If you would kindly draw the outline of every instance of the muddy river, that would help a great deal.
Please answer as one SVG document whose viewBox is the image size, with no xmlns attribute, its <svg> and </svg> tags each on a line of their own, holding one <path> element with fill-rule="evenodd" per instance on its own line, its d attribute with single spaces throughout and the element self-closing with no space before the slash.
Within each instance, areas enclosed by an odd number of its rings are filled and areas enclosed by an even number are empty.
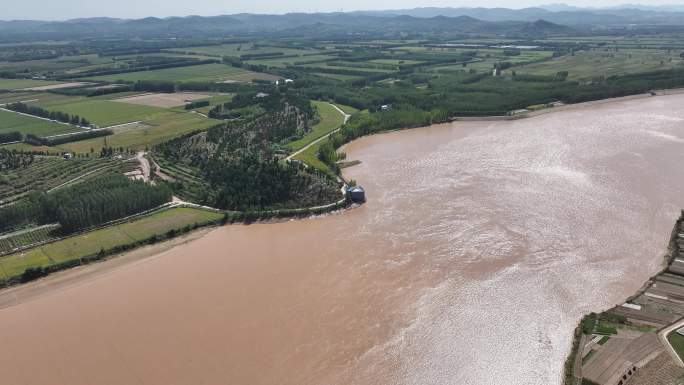
<svg viewBox="0 0 684 385">
<path fill-rule="evenodd" d="M 363 138 L 345 148 L 349 158 L 364 162 L 344 172 L 367 188 L 368 204 L 350 211 L 304 221 L 217 228 L 201 238 L 88 280 L 0 311 L 0 382 L 15 385 L 196 384 L 331 384 L 560 384 L 563 361 L 569 349 L 573 327 L 583 313 L 617 305 L 660 268 L 670 232 L 684 200 L 684 94 L 589 106 L 512 122 L 460 122 Z"/>
</svg>

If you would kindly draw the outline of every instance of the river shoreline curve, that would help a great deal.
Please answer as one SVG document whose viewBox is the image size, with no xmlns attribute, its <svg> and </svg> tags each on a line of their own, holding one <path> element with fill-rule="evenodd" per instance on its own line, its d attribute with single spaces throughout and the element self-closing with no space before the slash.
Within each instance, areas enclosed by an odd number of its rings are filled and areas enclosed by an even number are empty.
<svg viewBox="0 0 684 385">
<path fill-rule="evenodd" d="M 671 177 L 684 162 L 684 111 L 679 110 L 684 94 L 609 103 L 507 122 L 457 122 L 364 137 L 344 145 L 350 158 L 364 161 L 343 171 L 346 178 L 358 181 L 366 190 L 368 203 L 352 210 L 305 220 L 215 227 L 177 244 L 158 244 L 145 250 L 149 255 L 90 279 L 75 278 L 60 288 L 49 290 L 50 281 L 37 281 L 49 288 L 24 302 L 0 309 L 0 360 L 10 368 L 3 376 L 10 383 L 39 383 L 43 385 L 143 382 L 150 385 L 241 383 L 272 385 L 464 384 L 493 385 L 506 381 L 534 385 L 562 384 L 563 367 L 578 319 L 593 310 L 608 308 L 639 289 L 639 285 L 662 268 L 661 256 L 673 223 L 684 206 L 684 179 Z M 31 370 L 40 361 L 42 371 Z"/>
</svg>

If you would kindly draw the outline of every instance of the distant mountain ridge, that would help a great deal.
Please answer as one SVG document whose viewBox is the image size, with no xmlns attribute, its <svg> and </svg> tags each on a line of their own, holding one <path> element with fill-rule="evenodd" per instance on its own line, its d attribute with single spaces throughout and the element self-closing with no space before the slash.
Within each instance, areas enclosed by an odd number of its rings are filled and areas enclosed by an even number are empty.
<svg viewBox="0 0 684 385">
<path fill-rule="evenodd" d="M 486 21 L 529 21 L 544 20 L 558 24 L 571 26 L 582 25 L 604 25 L 608 26 L 627 25 L 684 25 L 684 6 L 658 6 L 626 5 L 608 8 L 583 8 L 571 6 L 564 4 L 550 4 L 543 6 L 518 9 L 500 8 L 470 7 L 453 8 L 447 7 L 427 7 L 399 10 L 373 11 L 359 11 L 354 13 L 367 15 L 384 16 L 406 15 L 426 18 L 438 16 L 456 17 L 461 16 L 467 16 Z"/>
<path fill-rule="evenodd" d="M 287 32 L 292 35 L 315 33 L 319 36 L 353 33 L 357 34 L 370 33 L 378 34 L 419 33 L 442 34 L 482 34 L 515 37 L 542 37 L 578 33 L 573 29 L 547 21 L 542 22 L 538 19 L 526 21 L 493 21 L 481 20 L 468 15 L 423 17 L 408 15 L 369 15 L 358 13 L 322 13 L 316 14 L 292 13 L 284 15 L 240 14 L 205 17 L 196 16 L 160 18 L 152 17 L 131 20 L 106 18 L 76 19 L 60 22 L 26 21 L 0 21 L 0 34 L 21 36 L 36 35 L 53 38 L 85 37 L 92 36 L 113 36 L 122 37 L 145 36 L 179 37 L 188 36 Z"/>
<path fill-rule="evenodd" d="M 661 6 L 627 5 L 609 8 L 580 8 L 562 4 L 550 4 L 543 6 L 518 9 L 498 8 L 450 8 L 428 7 L 400 10 L 368 11 L 321 13 L 292 13 L 281 15 L 257 14 L 240 14 L 213 16 L 197 16 L 132 19 L 117 19 L 104 17 L 75 19 L 60 22 L 24 20 L 0 21 L 0 40 L 16 38 L 36 38 L 63 39 L 101 36 L 118 37 L 175 37 L 259 34 L 286 32 L 297 35 L 314 33 L 316 37 L 346 35 L 427 33 L 435 35 L 487 35 L 528 38 L 585 33 L 595 29 L 628 28 L 668 26 L 684 27 L 684 12 L 674 11 L 684 7 L 674 6 Z"/>
</svg>

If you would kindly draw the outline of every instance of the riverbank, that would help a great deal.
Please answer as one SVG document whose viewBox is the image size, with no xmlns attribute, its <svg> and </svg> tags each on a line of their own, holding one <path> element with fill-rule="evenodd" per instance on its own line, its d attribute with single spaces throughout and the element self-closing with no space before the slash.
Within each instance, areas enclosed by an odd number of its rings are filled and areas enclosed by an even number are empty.
<svg viewBox="0 0 684 385">
<path fill-rule="evenodd" d="M 0 310 L 25 303 L 49 295 L 56 294 L 64 290 L 86 284 L 96 279 L 106 276 L 119 269 L 131 268 L 138 262 L 152 257 L 157 258 L 162 257 L 163 253 L 176 247 L 201 238 L 213 229 L 209 227 L 205 227 L 178 237 L 150 245 L 143 246 L 134 250 L 130 250 L 110 255 L 97 262 L 78 266 L 69 269 L 58 271 L 40 279 L 25 283 L 21 285 L 7 287 L 0 290 Z"/>
<path fill-rule="evenodd" d="M 564 385 L 594 384 L 599 385 L 611 385 L 627 383 L 631 385 L 670 385 L 676 380 L 684 379 L 684 364 L 678 354 L 669 342 L 667 337 L 681 326 L 684 316 L 684 267 L 681 266 L 684 246 L 684 211 L 673 228 L 662 270 L 652 277 L 633 295 L 625 299 L 624 303 L 598 314 L 592 313 L 583 318 L 575 330 L 572 348 L 565 365 Z"/>
<path fill-rule="evenodd" d="M 476 122 L 503 121 L 517 120 L 531 118 L 548 114 L 553 113 L 591 107 L 601 105 L 632 100 L 645 99 L 660 96 L 664 96 L 675 95 L 684 93 L 684 88 L 677 89 L 655 90 L 647 93 L 631 95 L 620 97 L 603 99 L 578 103 L 572 104 L 563 104 L 558 106 L 548 107 L 532 111 L 528 111 L 514 115 L 496 116 L 464 117 L 453 117 L 451 121 L 472 121 Z"/>
</svg>

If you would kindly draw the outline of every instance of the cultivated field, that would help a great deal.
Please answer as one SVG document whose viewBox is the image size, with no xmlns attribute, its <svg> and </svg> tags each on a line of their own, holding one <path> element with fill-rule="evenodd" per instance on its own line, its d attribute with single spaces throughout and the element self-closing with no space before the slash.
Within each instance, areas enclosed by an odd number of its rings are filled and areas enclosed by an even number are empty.
<svg viewBox="0 0 684 385">
<path fill-rule="evenodd" d="M 119 103 L 114 101 L 91 98 L 69 97 L 53 101 L 44 102 L 42 99 L 34 103 L 37 105 L 47 109 L 78 115 L 86 118 L 99 127 L 104 127 L 148 119 L 152 116 L 166 111 L 161 108 L 124 103 Z"/>
<path fill-rule="evenodd" d="M 33 86 L 29 88 L 24 88 L 21 90 L 30 91 L 44 91 L 60 89 L 71 88 L 76 88 L 90 85 L 93 83 L 81 82 L 71 82 L 69 83 L 62 83 L 47 85 Z"/>
<path fill-rule="evenodd" d="M 90 148 L 99 149 L 106 145 L 116 148 L 121 147 L 139 150 L 143 150 L 159 143 L 190 132 L 206 129 L 221 122 L 216 120 L 206 118 L 198 114 L 163 109 L 162 113 L 146 118 L 144 124 L 127 126 L 115 129 L 113 135 L 74 142 L 58 146 L 60 150 L 82 153 L 88 152 Z"/>
<path fill-rule="evenodd" d="M 30 134 L 42 137 L 48 136 L 83 131 L 75 126 L 66 124 L 62 124 L 16 113 L 8 110 L 0 110 L 0 133 L 20 132 L 25 135 Z"/>
<path fill-rule="evenodd" d="M 146 71 L 133 72 L 88 78 L 87 80 L 110 82 L 133 82 L 141 80 L 158 81 L 199 82 L 248 82 L 254 80 L 275 80 L 279 77 L 272 75 L 253 72 L 223 64 L 206 64 L 201 65 Z"/>
<path fill-rule="evenodd" d="M 209 46 L 203 46 L 175 49 L 167 50 L 168 52 L 187 53 L 221 57 L 226 56 L 235 57 L 239 57 L 255 55 L 277 55 L 282 53 L 284 55 L 299 55 L 317 53 L 313 50 L 307 50 L 287 48 L 277 47 L 268 47 L 256 46 L 250 43 L 246 43 L 244 44 L 228 44 Z"/>
<path fill-rule="evenodd" d="M 79 158 L 67 160 L 60 157 L 38 158 L 28 167 L 0 173 L 0 204 L 4 204 L 24 197 L 28 192 L 40 190 L 46 191 L 77 179 L 80 183 L 111 170 L 116 170 L 123 166 L 122 161 L 109 158 L 101 159 L 94 156 L 90 158 Z"/>
<path fill-rule="evenodd" d="M 146 94 L 115 99 L 114 101 L 118 102 L 162 108 L 169 108 L 182 106 L 189 102 L 210 98 L 213 95 L 207 94 L 179 92 L 177 93 L 160 93 Z"/>
<path fill-rule="evenodd" d="M 259 59 L 251 60 L 247 61 L 248 64 L 259 65 L 264 65 L 270 67 L 275 67 L 277 68 L 284 67 L 306 63 L 323 62 L 328 60 L 332 60 L 336 58 L 335 56 L 320 54 L 315 54 L 317 55 L 312 55 L 288 57 L 263 59 Z"/>
<path fill-rule="evenodd" d="M 568 71 L 570 79 L 589 79 L 600 76 L 606 76 L 668 69 L 682 66 L 683 61 L 679 56 L 679 51 L 635 49 L 615 49 L 602 48 L 578 52 L 545 62 L 528 65 L 515 69 L 518 73 L 542 75 L 553 75 L 560 71 Z"/>
<path fill-rule="evenodd" d="M 59 84 L 59 82 L 53 81 L 38 80 L 28 79 L 8 79 L 0 78 L 0 90 L 11 90 L 24 89 L 32 87 L 41 87 Z"/>
<path fill-rule="evenodd" d="M 27 247 L 32 245 L 52 239 L 55 237 L 54 230 L 60 227 L 58 225 L 47 225 L 45 226 L 41 226 L 37 228 L 18 231 L 17 232 L 0 236 L 0 254 L 8 253 L 19 248 Z"/>
</svg>

